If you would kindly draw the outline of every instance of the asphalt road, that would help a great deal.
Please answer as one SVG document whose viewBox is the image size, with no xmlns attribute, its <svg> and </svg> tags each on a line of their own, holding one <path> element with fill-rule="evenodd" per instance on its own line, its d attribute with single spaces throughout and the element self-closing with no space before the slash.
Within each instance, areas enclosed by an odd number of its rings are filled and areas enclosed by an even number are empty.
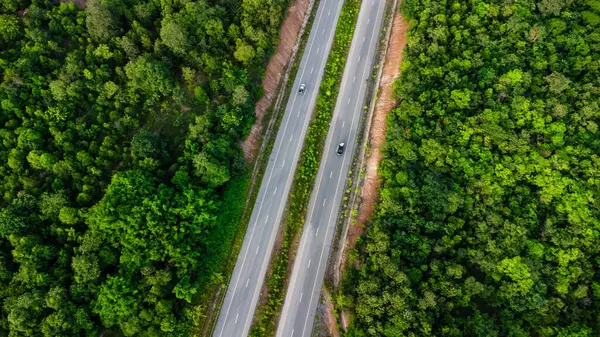
<svg viewBox="0 0 600 337">
<path fill-rule="evenodd" d="M 340 88 L 333 117 L 319 171 L 309 206 L 307 217 L 296 258 L 277 332 L 277 337 L 307 337 L 311 336 L 317 306 L 331 248 L 342 197 L 347 186 L 346 179 L 355 149 L 360 118 L 363 116 L 368 77 L 372 74 L 374 57 L 383 20 L 385 5 L 385 0 L 363 0 Z M 337 145 L 342 142 L 348 145 L 342 157 L 336 154 Z"/>
<path fill-rule="evenodd" d="M 343 0 L 321 0 L 318 8 L 285 112 L 274 145 L 243 242 L 219 315 L 213 336 L 218 337 L 247 337 L 252 320 L 280 222 L 289 192 L 316 99 L 324 68 L 331 46 Z M 301 83 L 305 84 L 305 93 L 301 95 L 298 91 Z"/>
</svg>

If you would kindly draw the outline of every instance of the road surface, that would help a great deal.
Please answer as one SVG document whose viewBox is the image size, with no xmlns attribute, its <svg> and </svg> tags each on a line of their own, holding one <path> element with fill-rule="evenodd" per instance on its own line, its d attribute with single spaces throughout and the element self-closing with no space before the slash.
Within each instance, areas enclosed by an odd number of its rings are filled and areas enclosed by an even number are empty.
<svg viewBox="0 0 600 337">
<path fill-rule="evenodd" d="M 384 15 L 385 0 L 363 0 L 333 116 L 318 174 L 309 206 L 307 217 L 296 258 L 277 332 L 278 337 L 311 337 L 317 306 L 331 248 L 342 197 L 347 186 L 346 180 L 356 144 L 359 122 L 363 115 L 365 103 L 366 81 L 372 73 L 373 63 Z M 336 146 L 342 142 L 346 143 L 347 148 L 342 156 L 336 155 Z"/>
<path fill-rule="evenodd" d="M 213 334 L 214 337 L 244 337 L 248 334 L 268 264 L 273 248 L 275 239 L 294 175 L 315 102 L 327 58 L 330 50 L 343 1 L 339 0 L 321 0 L 319 5 L 291 93 L 269 160 L 237 261 L 225 296 Z M 301 95 L 298 91 L 301 84 L 305 84 L 305 93 Z"/>
</svg>

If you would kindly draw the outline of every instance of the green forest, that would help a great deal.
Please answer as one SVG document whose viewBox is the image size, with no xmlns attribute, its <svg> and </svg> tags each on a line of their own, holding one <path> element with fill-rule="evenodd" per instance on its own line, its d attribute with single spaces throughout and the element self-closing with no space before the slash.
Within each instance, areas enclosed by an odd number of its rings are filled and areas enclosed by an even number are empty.
<svg viewBox="0 0 600 337">
<path fill-rule="evenodd" d="M 393 86 L 398 105 L 388 116 L 386 143 L 380 173 L 382 180 L 378 210 L 358 248 L 358 259 L 344 280 L 341 306 L 352 311 L 353 323 L 346 336 L 447 336 L 492 337 L 501 336 L 588 337 L 600 335 L 600 61 L 600 1 L 596 0 L 404 0 L 401 9 L 410 23 L 401 78 Z"/>
<path fill-rule="evenodd" d="M 76 0 L 83 9 L 68 1 L 26 0 L 0 0 L 0 336 L 187 336 L 200 318 L 201 309 L 196 301 L 210 283 L 222 279 L 223 257 L 230 250 L 232 235 L 220 227 L 232 206 L 226 189 L 235 180 L 248 174 L 238 142 L 247 134 L 254 120 L 254 103 L 263 95 L 260 85 L 266 62 L 277 44 L 279 26 L 289 0 Z"/>
</svg>

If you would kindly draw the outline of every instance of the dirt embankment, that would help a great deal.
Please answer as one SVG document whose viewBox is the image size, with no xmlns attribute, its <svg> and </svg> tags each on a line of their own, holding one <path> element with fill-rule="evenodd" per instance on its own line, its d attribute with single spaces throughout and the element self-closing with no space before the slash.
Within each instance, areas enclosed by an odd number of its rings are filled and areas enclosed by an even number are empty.
<svg viewBox="0 0 600 337">
<path fill-rule="evenodd" d="M 337 327 L 332 299 L 327 289 L 322 288 L 322 296 L 324 303 L 324 308 L 325 313 L 323 316 L 325 321 L 323 322 L 321 331 L 319 332 L 318 336 L 325 337 L 323 336 L 332 337 L 340 337 L 341 335 Z"/>
<path fill-rule="evenodd" d="M 372 122 L 369 134 L 369 146 L 370 150 L 365 165 L 365 177 L 363 185 L 361 189 L 361 202 L 358 211 L 357 221 L 349 230 L 347 248 L 353 248 L 358 237 L 364 233 L 366 229 L 364 225 L 373 214 L 374 205 L 377 200 L 379 183 L 378 170 L 379 165 L 382 159 L 381 147 L 385 139 L 386 127 L 386 119 L 387 115 L 396 104 L 393 94 L 393 90 L 392 85 L 395 79 L 400 76 L 400 65 L 402 61 L 404 47 L 406 46 L 408 25 L 401 13 L 395 12 L 393 20 L 392 29 L 385 62 L 379 87 L 380 94 L 374 109 Z"/>
<path fill-rule="evenodd" d="M 240 144 L 244 152 L 245 159 L 249 162 L 254 158 L 260 145 L 261 135 L 263 131 L 263 125 L 262 121 L 265 113 L 272 105 L 276 97 L 279 85 L 284 74 L 288 63 L 296 45 L 298 36 L 302 27 L 306 13 L 310 6 L 311 0 L 295 0 L 293 4 L 289 7 L 287 15 L 282 24 L 280 34 L 280 42 L 275 54 L 270 58 L 262 84 L 264 91 L 264 95 L 260 101 L 256 104 L 255 111 L 256 120 L 247 138 Z"/>
</svg>

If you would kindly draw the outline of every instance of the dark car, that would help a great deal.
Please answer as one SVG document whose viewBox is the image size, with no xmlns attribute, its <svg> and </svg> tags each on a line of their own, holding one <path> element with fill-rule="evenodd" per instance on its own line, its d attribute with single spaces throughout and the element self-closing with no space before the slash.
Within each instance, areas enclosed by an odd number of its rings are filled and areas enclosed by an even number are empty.
<svg viewBox="0 0 600 337">
<path fill-rule="evenodd" d="M 341 156 L 343 154 L 345 147 L 345 143 L 343 142 L 338 145 L 337 150 L 336 152 L 338 156 Z"/>
<path fill-rule="evenodd" d="M 305 90 L 305 84 L 301 84 L 299 88 L 299 92 L 300 94 L 304 94 Z"/>
</svg>

